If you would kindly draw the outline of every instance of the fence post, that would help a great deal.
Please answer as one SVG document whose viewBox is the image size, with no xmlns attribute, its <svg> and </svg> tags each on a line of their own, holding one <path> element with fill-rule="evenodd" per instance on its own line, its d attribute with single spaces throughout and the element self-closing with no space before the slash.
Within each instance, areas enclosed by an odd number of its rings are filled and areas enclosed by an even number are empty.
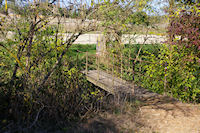
<svg viewBox="0 0 200 133">
<path fill-rule="evenodd" d="M 123 67 L 123 63 L 122 65 L 123 61 L 123 56 L 121 52 L 121 79 L 122 79 Z"/>
<path fill-rule="evenodd" d="M 167 71 L 167 61 L 165 64 L 165 71 L 164 84 L 164 91 L 166 92 L 167 81 L 166 77 Z"/>
<path fill-rule="evenodd" d="M 130 60 L 131 56 L 130 52 L 129 50 L 129 55 L 128 59 L 129 63 L 128 65 L 129 65 L 128 67 L 130 70 L 131 66 L 131 58 Z"/>
<path fill-rule="evenodd" d="M 113 52 L 112 59 L 112 88 L 114 85 L 114 54 Z"/>
<path fill-rule="evenodd" d="M 132 94 L 130 95 L 134 95 L 135 87 L 135 68 L 136 60 L 133 59 L 133 69 L 132 67 L 133 71 L 132 73 L 133 77 L 132 76 L 133 83 L 132 81 L 133 85 L 131 91 Z"/>
<path fill-rule="evenodd" d="M 106 63 L 107 67 L 106 65 L 107 69 L 106 68 L 108 74 L 109 70 L 109 63 L 110 59 L 108 53 L 106 53 L 107 61 Z"/>
<path fill-rule="evenodd" d="M 76 55 L 76 68 L 78 68 L 78 52 Z"/>
<path fill-rule="evenodd" d="M 100 73 L 99 66 L 100 68 L 100 63 L 99 56 L 97 56 L 98 69 L 98 81 L 100 78 L 99 77 Z"/>
<path fill-rule="evenodd" d="M 88 74 L 88 52 L 86 52 L 86 74 Z"/>
<path fill-rule="evenodd" d="M 133 73 L 132 71 L 133 76 L 132 78 L 134 83 L 135 77 L 135 63 L 136 63 L 134 59 L 133 61 L 133 68 L 132 69 Z"/>
</svg>

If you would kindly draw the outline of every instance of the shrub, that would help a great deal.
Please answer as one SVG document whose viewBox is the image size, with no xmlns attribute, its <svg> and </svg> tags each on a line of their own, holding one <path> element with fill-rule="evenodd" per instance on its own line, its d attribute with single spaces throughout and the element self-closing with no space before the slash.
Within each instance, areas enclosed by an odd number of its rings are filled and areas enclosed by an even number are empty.
<svg viewBox="0 0 200 133">
<path fill-rule="evenodd" d="M 170 37 L 168 41 L 167 40 L 168 45 L 164 45 L 160 50 L 158 55 L 148 52 L 142 57 L 146 60 L 152 62 L 147 64 L 145 62 L 143 65 L 143 69 L 144 75 L 137 78 L 142 81 L 141 83 L 143 87 L 148 88 L 153 91 L 160 93 L 166 93 L 174 97 L 183 101 L 192 102 L 200 102 L 200 42 L 200 23 L 199 8 L 196 4 L 192 6 L 188 6 L 188 9 L 181 9 L 176 11 L 174 15 L 170 16 L 170 24 L 168 28 L 168 33 Z"/>
<path fill-rule="evenodd" d="M 32 88 L 27 88 L 19 78 L 14 85 L 12 90 L 16 90 L 8 98 L 7 88 L 9 84 L 6 86 L 2 86 L 0 90 L 0 99 L 1 103 L 0 110 L 1 111 L 0 118 L 0 122 L 4 121 L 4 123 L 0 123 L 3 127 L 8 124 L 14 121 L 15 124 L 19 123 L 19 125 L 12 125 L 15 126 L 19 126 L 23 129 L 37 127 L 36 121 L 38 123 L 55 124 L 61 124 L 67 122 L 73 121 L 78 119 L 83 118 L 86 112 L 95 110 L 93 105 L 97 103 L 102 99 L 102 94 L 98 88 L 91 84 L 87 82 L 84 76 L 75 68 L 68 69 L 67 67 L 62 67 L 57 69 L 56 73 L 49 79 L 42 89 L 39 93 L 33 85 Z"/>
<path fill-rule="evenodd" d="M 148 56 L 143 57 L 153 63 L 145 64 L 144 65 L 145 74 L 142 78 L 142 86 L 156 92 L 161 93 L 167 92 L 170 96 L 171 95 L 176 98 L 185 101 L 199 101 L 200 91 L 200 80 L 199 75 L 200 71 L 200 67 L 197 62 L 198 59 L 194 57 L 193 56 L 194 60 L 193 62 L 187 62 L 185 57 L 188 54 L 186 48 L 184 49 L 178 49 L 178 47 L 174 45 L 171 50 L 166 46 L 168 45 L 163 45 L 163 46 L 160 51 L 158 57 L 153 54 L 147 52 Z M 173 54 L 172 55 L 171 59 L 169 59 L 170 54 Z"/>
</svg>

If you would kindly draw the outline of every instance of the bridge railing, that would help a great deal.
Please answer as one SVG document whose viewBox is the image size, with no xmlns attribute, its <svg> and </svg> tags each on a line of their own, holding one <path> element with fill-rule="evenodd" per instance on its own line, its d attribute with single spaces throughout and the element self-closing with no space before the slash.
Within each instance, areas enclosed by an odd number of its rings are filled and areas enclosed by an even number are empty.
<svg viewBox="0 0 200 133">
<path fill-rule="evenodd" d="M 103 71 L 112 75 L 112 87 L 116 81 L 113 80 L 117 77 L 126 81 L 128 80 L 132 82 L 133 81 L 134 83 L 136 75 L 137 76 L 144 76 L 144 72 L 142 70 L 144 69 L 140 68 L 143 66 L 140 64 L 145 63 L 154 63 L 152 62 L 143 60 L 140 58 L 133 58 L 122 53 L 118 54 L 111 53 L 107 52 L 103 52 L 99 53 L 102 55 L 96 54 L 92 54 L 88 52 L 77 51 L 79 52 L 77 53 L 81 53 L 85 56 L 82 56 L 83 62 L 82 62 L 84 69 L 84 73 L 87 75 L 90 70 L 95 70 L 97 71 L 97 75 L 96 80 L 100 80 L 100 75 L 102 71 L 103 74 Z M 164 82 L 163 79 L 158 80 L 161 81 L 165 84 L 164 85 L 165 89 L 167 85 L 167 81 L 165 76 Z M 156 65 L 160 65 L 162 64 L 158 64 Z"/>
<path fill-rule="evenodd" d="M 99 76 L 101 72 L 101 71 L 105 71 L 110 74 L 112 75 L 114 81 L 114 77 L 118 77 L 122 79 L 124 79 L 125 76 L 123 75 L 134 75 L 134 61 L 135 59 L 128 57 L 122 54 L 118 55 L 113 53 L 106 52 L 102 52 L 99 54 L 91 54 L 87 52 L 77 51 L 80 53 L 84 54 L 84 58 L 85 58 L 83 63 L 85 68 L 85 74 L 87 74 L 89 70 L 97 70 L 98 73 L 97 80 L 99 80 Z"/>
</svg>

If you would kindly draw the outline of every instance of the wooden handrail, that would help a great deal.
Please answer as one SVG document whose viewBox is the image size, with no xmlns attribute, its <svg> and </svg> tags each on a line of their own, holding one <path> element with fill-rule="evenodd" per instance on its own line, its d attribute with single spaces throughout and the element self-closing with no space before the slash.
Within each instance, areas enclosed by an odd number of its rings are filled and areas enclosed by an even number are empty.
<svg viewBox="0 0 200 133">
<path fill-rule="evenodd" d="M 96 67 L 97 73 L 96 81 L 100 80 L 100 72 L 101 70 L 106 71 L 112 75 L 112 87 L 114 87 L 115 83 L 115 76 L 119 77 L 122 79 L 125 77 L 123 76 L 125 73 L 130 74 L 133 76 L 132 79 L 134 82 L 135 74 L 141 74 L 142 69 L 140 65 L 139 67 L 139 71 L 135 71 L 135 69 L 136 61 L 141 64 L 143 62 L 147 63 L 151 63 L 153 62 L 147 61 L 145 61 L 137 58 L 135 59 L 130 57 L 130 54 L 129 57 L 127 57 L 122 53 L 119 55 L 114 54 L 114 53 L 103 52 L 101 53 L 105 53 L 103 57 L 102 58 L 106 60 L 106 64 L 100 60 L 101 57 L 97 54 L 89 54 L 88 52 L 84 52 L 79 50 L 76 50 L 80 53 L 82 53 L 86 54 L 82 57 L 87 59 L 84 60 L 86 61 L 81 63 L 85 64 L 85 73 L 88 74 L 88 70 L 91 69 L 95 69 Z M 77 54 L 77 64 L 79 56 L 77 52 Z M 165 82 L 164 86 L 166 86 L 166 79 Z M 94 61 L 96 57 L 96 64 Z M 155 64 L 160 64 L 158 63 L 153 63 Z M 91 66 L 93 67 L 90 67 Z"/>
<path fill-rule="evenodd" d="M 86 74 L 88 74 L 88 52 L 86 52 Z"/>
<path fill-rule="evenodd" d="M 112 59 L 113 60 L 112 63 L 112 87 L 114 87 L 114 54 L 111 56 L 113 56 Z"/>
<path fill-rule="evenodd" d="M 123 56 L 123 59 L 125 59 L 129 60 L 130 63 L 131 59 L 133 61 L 138 61 L 146 63 L 151 63 L 153 62 L 147 61 L 146 61 L 136 58 L 134 58 Z M 113 56 L 116 57 L 120 58 L 121 55 L 116 55 L 118 54 L 111 53 L 115 55 Z M 103 51 L 103 52 L 101 50 L 101 53 L 105 53 L 105 54 L 110 55 L 110 53 L 108 52 Z M 82 53 L 88 53 L 83 51 L 78 50 L 76 51 Z M 94 55 L 92 56 L 99 56 L 96 54 L 90 54 L 90 56 Z M 156 64 L 158 63 L 153 63 L 155 64 Z"/>
<path fill-rule="evenodd" d="M 122 52 L 121 54 L 121 76 L 120 74 L 122 80 L 123 67 L 123 59 L 122 61 L 123 57 Z"/>
<path fill-rule="evenodd" d="M 97 63 L 98 67 L 98 70 L 97 68 L 98 72 L 98 81 L 100 79 L 99 76 L 100 72 L 99 68 L 100 70 L 100 60 L 98 55 L 97 57 L 97 61 L 98 65 Z"/>
</svg>

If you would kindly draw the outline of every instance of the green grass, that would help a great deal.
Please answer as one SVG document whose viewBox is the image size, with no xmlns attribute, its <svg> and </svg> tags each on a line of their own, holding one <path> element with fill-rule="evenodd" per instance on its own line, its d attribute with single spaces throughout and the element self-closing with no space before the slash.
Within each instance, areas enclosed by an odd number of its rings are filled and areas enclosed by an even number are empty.
<svg viewBox="0 0 200 133">
<path fill-rule="evenodd" d="M 85 59 L 86 53 L 84 52 L 88 52 L 88 61 L 92 70 L 95 65 L 95 57 L 90 55 L 94 55 L 96 52 L 96 46 L 94 43 L 93 45 L 73 44 L 69 49 L 67 53 L 67 55 L 70 59 L 72 66 L 77 65 L 78 65 L 80 70 L 84 68 L 85 68 L 85 64 L 86 58 Z M 129 53 L 130 54 L 132 58 L 136 58 L 136 54 L 137 55 L 140 48 L 142 45 L 142 51 L 141 49 L 140 57 L 143 57 L 141 56 L 146 54 L 145 53 L 144 51 L 149 51 L 147 52 L 154 53 L 156 55 L 157 55 L 161 46 L 160 44 L 145 44 L 147 45 L 136 44 L 130 45 L 126 44 L 124 50 L 123 48 L 123 52 L 124 56 L 129 57 Z M 125 72 L 124 75 L 126 77 L 130 77 L 132 80 L 132 76 L 130 74 L 128 75 L 127 76 Z M 82 52 L 79 52 L 80 51 Z"/>
<path fill-rule="evenodd" d="M 72 57 L 76 57 L 77 53 L 80 57 L 84 56 L 84 53 L 78 52 L 76 51 L 88 52 L 89 55 L 97 53 L 96 52 L 96 44 L 88 45 L 90 44 L 85 45 L 81 44 L 75 44 L 71 46 L 68 51 L 67 55 Z M 141 49 L 141 53 L 142 55 L 144 51 L 148 51 L 148 52 L 156 54 L 159 50 L 161 46 L 160 44 L 147 44 L 145 45 L 144 43 L 142 50 Z M 140 44 L 136 44 L 130 45 L 126 44 L 125 47 L 126 48 L 122 51 L 126 53 L 131 52 L 131 55 L 137 55 L 138 50 L 139 50 L 142 45 Z"/>
<path fill-rule="evenodd" d="M 135 44 L 131 45 L 125 44 L 125 48 L 123 50 L 123 54 L 128 57 L 129 53 L 133 59 L 134 58 L 135 58 L 138 53 L 138 52 L 141 46 L 142 48 L 140 55 L 144 55 L 144 51 L 149 51 L 147 52 L 154 53 L 156 55 L 158 54 L 160 47 L 161 49 L 161 44 L 145 44 L 143 45 L 139 44 Z M 78 54 L 79 59 L 80 58 L 86 57 L 85 56 L 86 52 L 88 52 L 88 55 L 92 55 L 96 53 L 96 44 L 91 44 L 93 45 L 87 44 L 88 45 L 79 44 L 75 44 L 73 45 L 69 48 L 69 49 L 67 53 L 67 56 L 71 58 L 72 59 L 76 59 Z M 82 52 L 79 52 L 80 51 Z"/>
<path fill-rule="evenodd" d="M 79 44 L 75 44 L 71 46 L 68 51 L 67 55 L 70 57 L 75 58 L 77 55 L 77 53 L 79 57 L 83 57 L 85 54 L 86 53 L 81 53 L 84 52 L 88 52 L 89 55 L 97 53 L 96 52 L 96 45 L 95 44 L 89 45 L 90 44 L 85 45 Z M 81 51 L 81 52 L 77 52 L 80 51 Z"/>
<path fill-rule="evenodd" d="M 96 53 L 96 46 L 95 44 L 89 45 L 89 44 L 87 45 L 79 44 L 76 44 L 72 45 L 69 49 L 67 53 L 67 57 L 69 58 L 70 62 L 70 67 L 74 67 L 74 66 L 78 67 L 79 70 L 81 70 L 85 69 L 85 64 L 84 64 L 86 60 L 86 52 L 88 52 L 88 54 L 89 58 L 91 54 L 92 55 Z M 89 62 L 91 61 L 89 60 L 88 60 Z"/>
<path fill-rule="evenodd" d="M 142 47 L 140 55 L 143 55 L 144 53 L 144 51 L 149 51 L 147 52 L 153 53 L 157 55 L 159 51 L 159 49 L 160 49 L 162 45 L 160 44 L 143 44 L 145 45 L 140 44 L 136 44 L 130 45 L 126 44 L 124 50 L 122 51 L 126 54 L 128 54 L 130 52 L 132 56 L 132 58 L 135 58 L 136 54 L 137 55 L 140 48 L 141 47 Z"/>
</svg>

